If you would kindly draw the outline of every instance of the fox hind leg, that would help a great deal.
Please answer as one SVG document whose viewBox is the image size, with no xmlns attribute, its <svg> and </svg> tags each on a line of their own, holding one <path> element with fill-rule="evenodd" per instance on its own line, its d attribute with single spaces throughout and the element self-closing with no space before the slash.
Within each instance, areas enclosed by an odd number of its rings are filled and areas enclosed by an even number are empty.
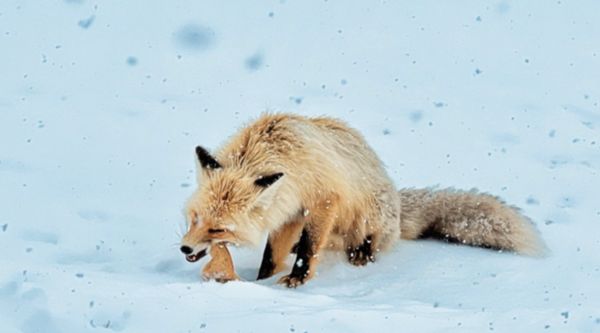
<svg viewBox="0 0 600 333">
<path fill-rule="evenodd" d="M 358 266 L 363 266 L 371 262 L 375 262 L 375 257 L 374 250 L 376 247 L 374 243 L 374 239 L 373 235 L 369 235 L 364 239 L 363 243 L 356 246 L 348 246 L 346 250 L 347 257 L 349 262 L 353 265 Z"/>
</svg>

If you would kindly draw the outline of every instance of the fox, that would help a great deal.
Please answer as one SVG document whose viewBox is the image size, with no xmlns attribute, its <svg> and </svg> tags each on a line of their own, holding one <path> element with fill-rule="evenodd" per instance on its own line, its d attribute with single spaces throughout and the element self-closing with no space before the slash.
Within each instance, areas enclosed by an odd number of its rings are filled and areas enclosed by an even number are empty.
<svg viewBox="0 0 600 333">
<path fill-rule="evenodd" d="M 239 246 L 257 246 L 267 236 L 257 280 L 266 279 L 286 269 L 285 261 L 291 252 L 297 255 L 290 273 L 277 280 L 279 284 L 292 288 L 302 285 L 315 276 L 321 251 L 327 250 L 343 252 L 351 265 L 362 266 L 375 262 L 378 256 L 388 250 L 400 239 L 412 240 L 428 237 L 434 237 L 464 244 L 533 256 L 541 255 L 546 248 L 533 222 L 516 207 L 507 204 L 498 197 L 475 190 L 396 188 L 380 159 L 361 134 L 341 120 L 328 117 L 314 117 L 285 113 L 264 113 L 237 132 L 219 149 L 212 154 L 202 146 L 196 146 L 197 187 L 186 202 L 184 210 L 187 230 L 181 241 L 180 249 L 190 263 L 203 257 L 211 246 L 218 244 L 231 244 Z"/>
</svg>

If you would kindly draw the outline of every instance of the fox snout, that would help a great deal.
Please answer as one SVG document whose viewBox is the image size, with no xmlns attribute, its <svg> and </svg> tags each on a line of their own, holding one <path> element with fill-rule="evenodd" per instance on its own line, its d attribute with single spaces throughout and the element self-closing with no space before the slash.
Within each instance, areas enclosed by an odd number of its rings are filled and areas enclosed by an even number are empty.
<svg viewBox="0 0 600 333">
<path fill-rule="evenodd" d="M 237 243 L 235 235 L 230 230 L 220 227 L 209 227 L 205 225 L 203 226 L 192 226 L 183 238 L 181 242 L 180 251 L 186 256 L 186 260 L 190 262 L 194 262 L 199 260 L 207 254 L 207 251 L 211 244 L 218 243 Z"/>
<path fill-rule="evenodd" d="M 207 254 L 207 250 L 210 244 L 210 241 L 205 240 L 207 232 L 201 228 L 195 228 L 193 225 L 184 236 L 181 241 L 180 251 L 185 255 L 187 261 L 191 262 L 195 262 L 199 260 Z"/>
<path fill-rule="evenodd" d="M 180 250 L 185 256 L 187 261 L 191 262 L 195 262 L 199 260 L 207 254 L 207 250 L 211 242 L 195 241 L 194 242 L 193 238 L 189 237 L 189 233 L 184 236 L 181 243 Z"/>
<path fill-rule="evenodd" d="M 205 248 L 201 250 L 196 253 L 194 253 L 194 249 L 186 245 L 182 245 L 180 249 L 182 253 L 184 253 L 186 257 L 186 260 L 190 262 L 195 262 L 199 260 L 204 257 L 207 253 L 207 248 Z"/>
</svg>

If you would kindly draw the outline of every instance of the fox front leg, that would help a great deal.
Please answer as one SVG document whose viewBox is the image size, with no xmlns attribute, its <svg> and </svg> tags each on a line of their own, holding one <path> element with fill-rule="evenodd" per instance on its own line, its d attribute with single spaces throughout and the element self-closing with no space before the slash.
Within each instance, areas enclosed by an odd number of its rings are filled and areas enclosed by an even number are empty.
<svg viewBox="0 0 600 333">
<path fill-rule="evenodd" d="M 262 261 L 257 278 L 259 280 L 268 278 L 284 269 L 285 265 L 285 261 L 300 236 L 304 223 L 300 218 L 287 223 L 277 230 L 269 235 L 265 248 Z"/>
<path fill-rule="evenodd" d="M 309 235 L 308 231 L 304 228 L 298 246 L 297 258 L 290 274 L 283 277 L 279 280 L 279 283 L 283 284 L 290 288 L 294 288 L 302 284 L 314 275 L 313 271 L 311 270 L 311 266 L 316 266 L 316 260 L 313 260 L 314 255 L 313 246 L 314 242 Z"/>
<path fill-rule="evenodd" d="M 327 242 L 328 237 L 335 221 L 335 216 L 336 206 L 332 204 L 328 199 L 322 210 L 317 210 L 306 223 L 297 246 L 297 256 L 294 265 L 290 274 L 281 278 L 278 282 L 285 285 L 290 288 L 294 288 L 304 283 L 314 276 L 318 260 L 318 254 L 321 249 Z"/>
</svg>

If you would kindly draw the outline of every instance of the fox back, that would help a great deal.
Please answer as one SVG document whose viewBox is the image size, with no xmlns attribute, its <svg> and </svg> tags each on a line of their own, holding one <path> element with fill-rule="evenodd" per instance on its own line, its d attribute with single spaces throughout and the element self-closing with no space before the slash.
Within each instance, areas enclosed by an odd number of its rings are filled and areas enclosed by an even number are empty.
<svg viewBox="0 0 600 333">
<path fill-rule="evenodd" d="M 198 190 L 193 194 L 186 206 L 186 215 L 191 224 L 201 222 L 197 232 L 187 233 L 191 243 L 219 240 L 242 244 L 257 244 L 262 234 L 276 229 L 299 214 L 311 214 L 305 207 L 311 207 L 323 200 L 339 201 L 335 230 L 337 234 L 354 235 L 357 240 L 364 238 L 365 228 L 364 221 L 373 219 L 377 213 L 373 208 L 377 194 L 383 188 L 393 189 L 391 182 L 377 157 L 360 134 L 340 121 L 328 118 L 308 118 L 295 115 L 279 114 L 266 114 L 237 133 L 220 149 L 216 151 L 212 167 L 199 156 Z"/>
</svg>

